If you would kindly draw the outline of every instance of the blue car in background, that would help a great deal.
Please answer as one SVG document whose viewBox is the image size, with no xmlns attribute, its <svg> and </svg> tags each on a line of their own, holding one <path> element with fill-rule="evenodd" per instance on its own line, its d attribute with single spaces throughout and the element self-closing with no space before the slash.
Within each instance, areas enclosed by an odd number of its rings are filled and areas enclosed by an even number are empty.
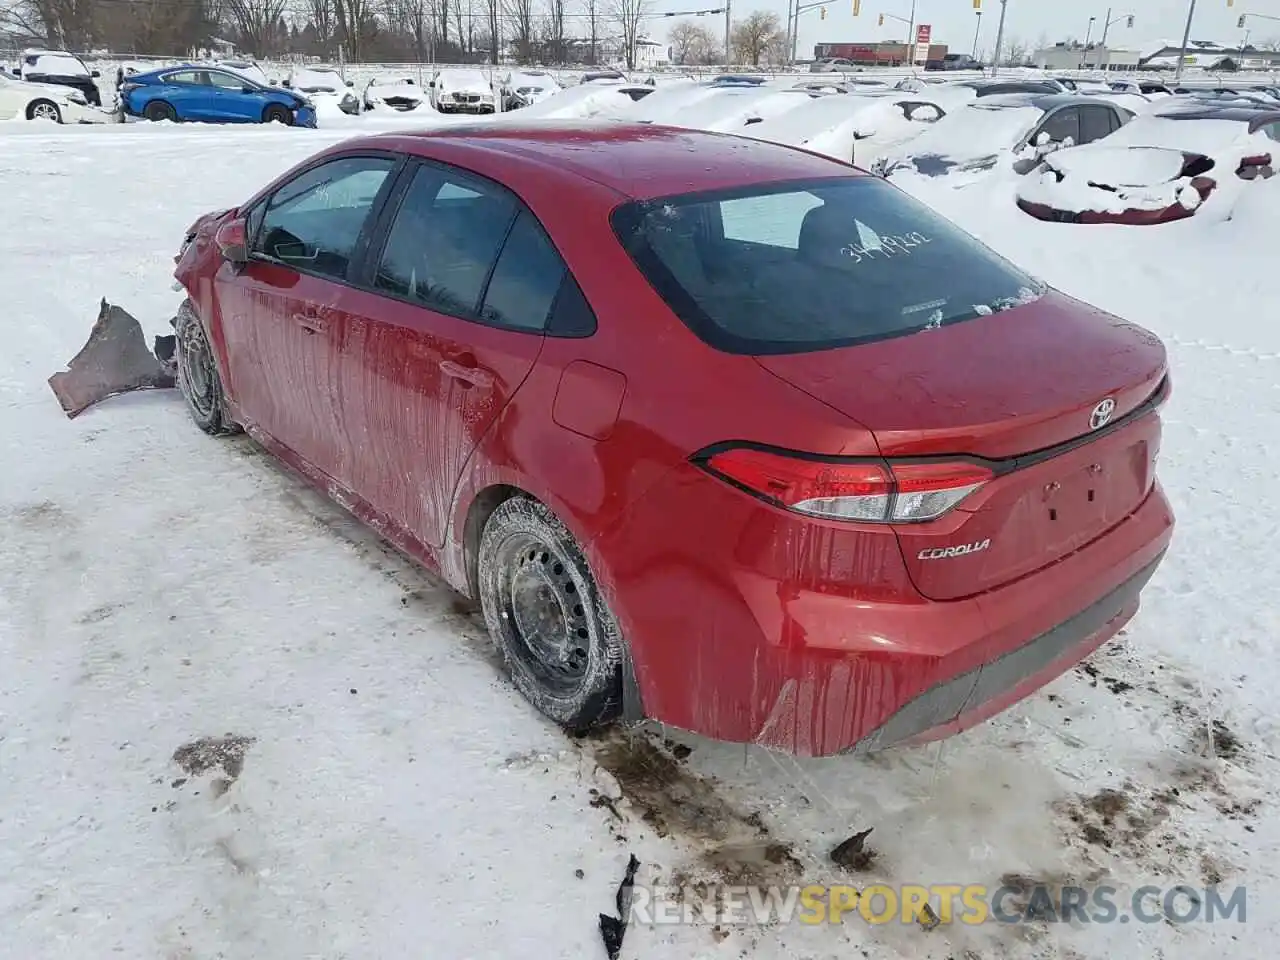
<svg viewBox="0 0 1280 960">
<path fill-rule="evenodd" d="M 211 67 L 187 64 L 128 76 L 121 84 L 119 92 L 120 105 L 124 114 L 149 120 L 192 121 L 222 123 L 278 123 L 308 127 L 316 127 L 315 106 L 304 97 L 292 91 L 262 85 L 242 75 Z"/>
</svg>

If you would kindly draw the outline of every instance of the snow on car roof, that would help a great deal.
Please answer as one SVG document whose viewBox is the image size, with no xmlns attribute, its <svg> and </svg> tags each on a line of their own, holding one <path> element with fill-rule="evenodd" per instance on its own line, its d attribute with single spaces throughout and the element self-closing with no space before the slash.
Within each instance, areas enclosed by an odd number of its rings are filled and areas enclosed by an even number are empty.
<svg viewBox="0 0 1280 960">
<path fill-rule="evenodd" d="M 89 76 L 90 72 L 81 60 L 73 54 L 58 52 L 32 52 L 24 55 L 24 61 L 27 72 L 38 75 L 61 76 Z"/>
<path fill-rule="evenodd" d="M 1028 133 L 1046 112 L 1042 102 L 1057 99 L 1041 95 L 1013 94 L 993 96 L 970 102 L 944 116 L 908 144 L 907 153 L 915 156 L 932 155 L 967 158 L 986 156 L 996 151 L 1012 149 L 1022 137 Z"/>
<path fill-rule="evenodd" d="M 1259 117 L 1258 111 L 1243 111 L 1244 116 L 1234 119 L 1212 114 L 1204 116 L 1155 114 L 1138 116 L 1099 142 L 1108 146 L 1160 147 L 1212 156 L 1224 150 L 1230 150 L 1249 137 L 1248 119 Z"/>
</svg>

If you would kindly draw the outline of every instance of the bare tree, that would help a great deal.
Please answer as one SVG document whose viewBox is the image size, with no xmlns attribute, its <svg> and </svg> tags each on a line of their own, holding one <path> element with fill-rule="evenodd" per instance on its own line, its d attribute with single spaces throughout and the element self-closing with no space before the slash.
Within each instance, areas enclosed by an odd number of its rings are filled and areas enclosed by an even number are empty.
<svg viewBox="0 0 1280 960">
<path fill-rule="evenodd" d="M 628 70 L 635 70 L 637 44 L 640 38 L 641 24 L 650 11 L 650 0 L 609 0 L 610 4 L 609 12 L 612 19 L 619 27 L 623 48 L 624 59 Z"/>
<path fill-rule="evenodd" d="M 597 61 L 597 56 L 599 36 L 599 26 L 601 18 L 601 0 L 583 0 L 583 10 L 588 31 L 589 49 L 587 56 L 587 63 L 594 66 Z"/>
<path fill-rule="evenodd" d="M 685 20 L 673 27 L 668 36 L 672 51 L 672 59 L 674 63 L 683 65 L 706 64 L 713 62 L 718 51 L 718 42 L 709 29 L 702 25 Z"/>
<path fill-rule="evenodd" d="M 1022 66 L 1027 59 L 1029 51 L 1028 44 L 1020 38 L 1012 38 L 1006 43 L 1001 65 L 1008 66 Z"/>
<path fill-rule="evenodd" d="M 488 62 L 496 65 L 499 59 L 502 35 L 500 19 L 501 8 L 503 0 L 482 0 L 488 35 L 485 42 L 481 46 L 489 51 Z"/>
<path fill-rule="evenodd" d="M 226 13 L 242 44 L 258 55 L 264 56 L 273 52 L 277 41 L 278 27 L 288 0 L 226 0 Z"/>
<path fill-rule="evenodd" d="M 776 13 L 764 11 L 756 11 L 734 25 L 731 31 L 731 46 L 735 62 L 758 66 L 771 43 L 776 43 L 776 37 L 782 34 L 781 20 Z"/>
<path fill-rule="evenodd" d="M 567 61 L 566 49 L 566 0 L 547 0 L 546 37 L 546 49 L 545 58 L 550 62 L 561 64 Z"/>
<path fill-rule="evenodd" d="M 334 0 L 307 0 L 307 13 L 315 30 L 318 43 L 327 50 L 335 37 L 335 19 Z"/>
<path fill-rule="evenodd" d="M 345 50 L 349 61 L 359 61 L 374 24 L 374 18 L 371 0 L 332 0 L 334 7 L 334 19 L 337 38 Z M 256 3 L 277 2 L 277 0 L 228 0 L 234 3 L 252 2 Z"/>
<path fill-rule="evenodd" d="M 17 0 L 0 11 L 0 26 L 21 36 L 40 40 L 53 49 L 85 50 L 92 45 L 99 8 L 98 0 Z"/>
<path fill-rule="evenodd" d="M 533 0 L 502 0 L 505 14 L 510 23 L 515 56 L 518 62 L 525 64 L 532 62 L 534 58 L 536 40 L 534 19 Z"/>
</svg>

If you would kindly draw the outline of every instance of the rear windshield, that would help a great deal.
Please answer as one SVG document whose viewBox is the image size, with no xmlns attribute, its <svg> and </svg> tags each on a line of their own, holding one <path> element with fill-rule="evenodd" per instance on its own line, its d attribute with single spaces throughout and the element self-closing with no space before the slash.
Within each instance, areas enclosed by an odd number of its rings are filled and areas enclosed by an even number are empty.
<svg viewBox="0 0 1280 960">
<path fill-rule="evenodd" d="M 726 192 L 691 194 L 623 205 L 612 214 L 613 229 L 638 267 L 666 303 L 696 335 L 719 351 L 755 355 L 817 351 L 899 336 L 961 322 L 1037 299 L 1046 288 L 936 213 L 878 177 L 848 177 L 776 184 Z"/>
</svg>

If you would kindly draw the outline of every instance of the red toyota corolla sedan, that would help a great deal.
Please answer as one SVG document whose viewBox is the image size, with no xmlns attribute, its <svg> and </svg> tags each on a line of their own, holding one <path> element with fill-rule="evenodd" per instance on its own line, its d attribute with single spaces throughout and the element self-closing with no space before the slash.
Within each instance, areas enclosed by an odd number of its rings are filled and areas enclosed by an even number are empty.
<svg viewBox="0 0 1280 960">
<path fill-rule="evenodd" d="M 212 434 L 242 428 L 392 542 L 478 601 L 517 687 L 546 715 L 573 731 L 644 716 L 709 736 L 816 756 L 944 737 L 991 716 L 1054 678 L 1110 638 L 1130 619 L 1171 538 L 1174 520 L 1155 476 L 1162 406 L 1169 393 L 1166 352 L 1153 334 L 1046 287 L 886 181 L 805 151 L 727 136 L 650 126 L 505 126 L 475 126 L 347 140 L 295 168 L 236 209 L 204 217 L 190 230 L 175 273 L 190 295 L 177 320 L 179 382 L 196 423 Z"/>
</svg>

